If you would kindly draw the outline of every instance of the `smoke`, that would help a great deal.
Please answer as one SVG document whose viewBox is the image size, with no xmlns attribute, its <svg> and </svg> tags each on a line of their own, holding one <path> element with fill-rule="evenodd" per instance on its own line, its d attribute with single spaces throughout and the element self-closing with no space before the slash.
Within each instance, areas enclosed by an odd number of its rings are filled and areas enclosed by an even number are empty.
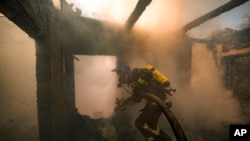
<svg viewBox="0 0 250 141">
<path fill-rule="evenodd" d="M 82 10 L 82 14 L 81 15 L 83 16 L 110 22 L 122 25 L 127 21 L 125 20 L 129 17 L 130 11 L 131 13 L 133 9 L 137 2 L 136 0 L 118 0 L 120 1 L 114 0 L 91 0 L 93 1 L 85 0 L 65 0 L 69 3 L 74 3 L 73 10 L 75 10 L 78 8 Z"/>
<path fill-rule="evenodd" d="M 231 91 L 225 88 L 223 77 L 223 71 L 218 68 L 211 52 L 207 48 L 202 45 L 193 45 L 184 34 L 177 30 L 187 23 L 218 7 L 228 1 L 208 1 L 205 5 L 203 1 L 180 1 L 152 1 L 135 25 L 130 35 L 133 39 L 129 40 L 127 50 L 129 51 L 125 52 L 125 60 L 132 68 L 137 67 L 143 67 L 148 64 L 152 64 L 156 68 L 166 75 L 170 80 L 172 87 L 177 88 L 177 91 L 173 97 L 170 97 L 173 103 L 172 111 L 176 114 L 177 118 L 186 131 L 190 130 L 211 130 L 217 132 L 225 129 L 229 124 L 242 122 L 240 115 L 240 107 L 238 102 L 233 96 Z M 125 22 L 127 18 L 134 8 L 131 4 L 135 6 L 137 1 L 128 2 L 121 7 L 127 7 L 127 10 L 116 9 L 118 2 L 114 2 L 104 5 L 106 12 L 103 13 L 99 12 L 96 17 L 93 14 L 93 9 L 91 16 L 93 17 L 117 22 L 114 17 L 120 12 L 128 14 L 121 14 L 119 21 Z M 213 22 L 207 22 L 206 26 L 200 26 L 197 31 L 199 37 L 204 37 L 204 32 L 213 31 L 213 27 L 219 28 L 222 27 L 222 20 L 216 20 Z M 141 104 L 126 111 L 131 117 L 133 123 L 143 105 Z M 161 120 L 159 125 L 166 125 L 166 120 Z M 163 127 L 170 133 L 169 128 Z M 120 91 L 114 91 L 112 92 L 120 93 Z M 189 78 L 191 81 L 189 84 Z M 92 100 L 96 98 L 95 96 Z"/>
<path fill-rule="evenodd" d="M 92 116 L 94 118 L 106 117 L 110 117 L 113 113 L 113 109 L 115 105 L 115 94 L 117 93 L 116 88 L 116 75 L 114 72 L 110 71 L 116 67 L 116 57 L 112 56 L 76 56 L 81 61 L 75 61 L 75 80 L 76 102 L 76 106 L 80 113 Z"/>
<path fill-rule="evenodd" d="M 207 131 L 215 133 L 222 134 L 220 137 L 225 138 L 228 136 L 228 128 L 230 124 L 240 123 L 244 122 L 241 116 L 241 110 L 239 102 L 233 95 L 233 92 L 225 87 L 223 78 L 224 72 L 216 63 L 217 63 L 211 50 L 208 49 L 205 44 L 186 44 L 184 37 L 176 34 L 176 38 L 171 38 L 165 39 L 157 36 L 159 34 L 151 34 L 151 37 L 145 37 L 143 49 L 134 46 L 128 54 L 126 60 L 133 67 L 143 67 L 147 64 L 151 64 L 154 66 L 169 78 L 172 87 L 176 88 L 177 92 L 172 97 L 168 96 L 173 103 L 172 111 L 176 116 L 180 123 L 186 133 L 192 132 Z M 166 118 L 161 118 L 159 125 L 166 131 L 173 136 L 172 130 L 166 122 Z M 139 115 L 138 109 L 143 108 L 143 105 L 139 105 L 142 107 L 131 109 L 129 112 L 133 120 Z M 192 45 L 190 55 L 186 52 L 190 45 Z M 191 64 L 190 69 L 186 68 L 187 62 Z M 187 81 L 189 75 L 191 81 Z M 190 136 L 194 136 L 193 132 Z M 189 58 L 191 62 L 188 62 Z"/>
<path fill-rule="evenodd" d="M 223 71 L 219 69 L 211 51 L 207 49 L 206 45 L 200 44 L 195 44 L 193 47 L 192 57 L 192 61 L 191 82 L 190 87 L 180 90 L 174 97 L 173 101 L 175 105 L 174 109 L 185 125 L 195 129 L 221 130 L 229 124 L 238 123 L 242 122 L 240 115 L 240 108 L 239 103 L 233 96 L 232 91 L 225 88 L 224 84 L 223 75 Z"/>
<path fill-rule="evenodd" d="M 133 67 L 142 67 L 148 63 L 153 65 L 163 73 L 167 75 L 170 80 L 173 87 L 177 88 L 176 94 L 170 98 L 173 102 L 173 111 L 185 129 L 201 129 L 218 130 L 231 123 L 236 123 L 241 122 L 239 115 L 240 109 L 238 101 L 233 98 L 231 91 L 226 89 L 223 84 L 223 73 L 216 65 L 210 51 L 198 44 L 192 55 L 191 72 L 187 72 L 188 60 L 191 59 L 188 52 L 189 44 L 185 44 L 185 40 L 183 36 L 175 32 L 179 28 L 187 23 L 224 3 L 229 0 L 217 1 L 193 1 L 189 0 L 163 1 L 158 0 L 151 3 L 135 25 L 132 34 L 136 37 L 131 43 L 130 50 L 127 54 L 126 61 Z M 5 21 L 1 25 L 0 54 L 0 93 L 1 98 L 0 135 L 1 139 L 12 140 L 21 137 L 26 133 L 33 133 L 32 137 L 37 139 L 38 134 L 36 113 L 35 84 L 35 55 L 32 41 L 14 28 L 7 24 L 13 24 Z M 117 79 L 115 74 L 110 72 L 115 67 L 116 57 L 98 56 L 82 58 L 78 56 L 81 61 L 75 63 L 76 94 L 77 96 L 76 100 L 78 111 L 91 115 L 98 117 L 103 116 L 108 117 L 112 115 L 115 97 L 120 97 L 119 93 L 126 93 L 115 88 Z M 136 4 L 137 0 L 109 0 L 99 0 L 87 5 L 84 5 L 91 1 L 77 1 L 75 4 L 82 7 L 82 15 L 98 19 L 105 20 L 123 25 Z M 221 21 L 206 25 L 210 28 L 204 27 L 198 28 L 196 33 L 201 36 L 206 30 L 212 31 L 214 27 L 221 27 Z M 127 110 L 133 120 L 139 113 L 139 109 L 144 106 L 142 104 Z M 191 74 L 191 86 L 184 86 L 182 82 L 186 82 L 186 78 Z M 161 123 L 167 123 L 164 119 Z"/>
<path fill-rule="evenodd" d="M 15 25 L 2 15 L 0 21 L 0 31 L 1 29 L 0 38 L 0 140 L 10 140 L 14 141 L 17 140 L 21 141 L 30 140 L 39 140 L 38 133 L 37 113 L 36 94 L 35 66 L 35 45 L 33 40 L 29 38 L 27 34 L 26 34 Z"/>
</svg>

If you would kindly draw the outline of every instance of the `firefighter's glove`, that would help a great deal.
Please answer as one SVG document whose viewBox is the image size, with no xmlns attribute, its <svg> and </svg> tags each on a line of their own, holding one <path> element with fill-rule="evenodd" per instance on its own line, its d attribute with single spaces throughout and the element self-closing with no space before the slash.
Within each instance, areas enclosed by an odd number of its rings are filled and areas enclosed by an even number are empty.
<svg viewBox="0 0 250 141">
<path fill-rule="evenodd" d="M 124 102 L 124 99 L 120 99 L 116 98 L 116 107 L 114 109 L 115 112 L 122 111 L 126 110 Z"/>
<path fill-rule="evenodd" d="M 164 101 L 164 102 L 170 109 L 172 107 L 172 103 L 167 97 Z"/>
<path fill-rule="evenodd" d="M 172 106 L 172 102 L 171 101 L 167 103 L 166 104 L 170 109 Z"/>
<path fill-rule="evenodd" d="M 114 110 L 115 112 L 124 111 L 127 109 L 124 107 L 115 107 Z"/>
<path fill-rule="evenodd" d="M 172 96 L 172 93 L 176 92 L 176 89 L 171 88 L 173 87 L 167 87 L 169 88 L 165 88 L 165 93 L 166 93 Z"/>
</svg>

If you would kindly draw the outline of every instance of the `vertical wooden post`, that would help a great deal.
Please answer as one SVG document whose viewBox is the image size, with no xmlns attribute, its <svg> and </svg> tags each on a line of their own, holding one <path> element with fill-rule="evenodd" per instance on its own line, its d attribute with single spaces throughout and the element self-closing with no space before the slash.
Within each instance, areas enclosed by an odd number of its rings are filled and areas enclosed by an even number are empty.
<svg viewBox="0 0 250 141">
<path fill-rule="evenodd" d="M 40 141 L 51 141 L 52 133 L 52 126 L 51 122 L 52 116 L 52 108 L 51 110 L 52 105 L 51 92 L 51 75 L 50 50 L 47 43 L 47 39 L 48 38 L 44 37 L 36 40 L 36 69 L 37 89 L 37 99 L 38 117 L 39 131 Z"/>
<path fill-rule="evenodd" d="M 55 14 L 56 12 L 54 11 L 50 13 L 49 22 L 49 43 L 51 51 L 51 78 L 52 96 L 51 94 L 52 100 L 52 130 L 53 134 L 52 135 L 52 139 L 53 141 L 64 140 L 65 136 L 66 112 L 65 93 L 64 80 L 64 52 L 61 35 L 62 34 L 61 29 L 62 29 L 61 22 L 61 14 Z"/>
<path fill-rule="evenodd" d="M 77 110 L 75 106 L 75 90 L 74 73 L 74 61 L 73 54 L 71 54 L 71 52 L 66 50 L 65 53 L 65 79 L 64 77 L 65 83 L 65 96 L 66 114 L 66 133 L 66 137 L 65 137 L 67 141 L 71 141 L 74 137 L 75 131 L 75 123 L 76 119 L 75 119 L 77 114 Z"/>
<path fill-rule="evenodd" d="M 37 93 L 38 111 L 39 133 L 41 141 L 60 141 L 71 140 L 66 132 L 66 130 L 72 120 L 71 113 L 74 118 L 74 105 L 75 107 L 74 98 L 74 74 L 73 57 L 71 53 L 67 53 L 65 56 L 64 48 L 65 48 L 62 42 L 62 35 L 63 37 L 61 22 L 61 17 L 55 15 L 61 15 L 53 11 L 48 14 L 48 34 L 35 41 L 37 45 L 36 52 L 36 61 Z"/>
</svg>

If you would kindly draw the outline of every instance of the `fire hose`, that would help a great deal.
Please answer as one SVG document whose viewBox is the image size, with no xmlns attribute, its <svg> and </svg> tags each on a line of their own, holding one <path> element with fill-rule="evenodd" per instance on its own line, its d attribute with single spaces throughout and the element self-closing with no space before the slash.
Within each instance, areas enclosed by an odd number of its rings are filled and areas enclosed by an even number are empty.
<svg viewBox="0 0 250 141">
<path fill-rule="evenodd" d="M 168 121 L 172 129 L 177 140 L 178 141 L 187 141 L 186 135 L 185 134 L 177 119 L 170 109 L 169 108 L 161 99 L 154 95 L 149 93 L 145 93 L 141 94 L 142 97 L 151 100 L 157 104 L 160 108 L 164 114 Z M 122 86 L 127 92 L 131 94 L 132 93 L 128 90 L 123 86 Z"/>
</svg>

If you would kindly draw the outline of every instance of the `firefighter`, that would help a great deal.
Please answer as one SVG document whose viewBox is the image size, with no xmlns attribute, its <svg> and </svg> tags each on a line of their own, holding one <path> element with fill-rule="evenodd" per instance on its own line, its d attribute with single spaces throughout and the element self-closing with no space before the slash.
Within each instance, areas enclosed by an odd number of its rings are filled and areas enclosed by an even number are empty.
<svg viewBox="0 0 250 141">
<path fill-rule="evenodd" d="M 137 103 L 141 102 L 142 99 L 141 94 L 144 93 L 150 93 L 155 95 L 165 102 L 166 105 L 170 108 L 172 105 L 171 101 L 168 99 L 165 93 L 165 88 L 170 87 L 170 84 L 167 78 L 159 73 L 159 72 L 150 65 L 148 65 L 144 68 L 136 68 L 132 70 L 130 68 L 128 65 L 122 65 L 115 70 L 119 76 L 119 80 L 118 87 L 123 87 L 123 85 L 127 85 L 127 86 L 132 88 L 132 95 L 128 99 L 124 100 L 117 101 L 117 103 L 121 109 L 121 110 L 125 110 L 125 104 L 123 103 L 128 103 L 128 101 L 132 101 Z M 171 141 L 171 138 L 158 127 L 158 122 L 159 118 L 162 113 L 162 112 L 160 108 L 155 102 L 148 100 L 147 101 L 145 107 L 142 109 L 140 114 L 135 121 L 135 125 L 136 127 L 142 134 L 145 137 L 146 141 Z M 123 104 L 120 103 L 122 102 Z"/>
</svg>

